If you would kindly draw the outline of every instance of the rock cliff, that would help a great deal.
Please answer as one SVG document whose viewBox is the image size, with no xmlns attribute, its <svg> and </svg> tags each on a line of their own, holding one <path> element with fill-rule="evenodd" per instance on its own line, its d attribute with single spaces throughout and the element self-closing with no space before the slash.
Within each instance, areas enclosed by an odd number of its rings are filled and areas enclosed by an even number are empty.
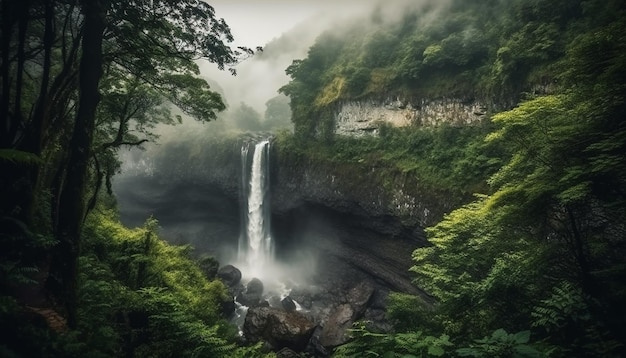
<svg viewBox="0 0 626 358">
<path fill-rule="evenodd" d="M 381 125 L 385 124 L 397 127 L 402 127 L 411 125 L 426 126 L 438 125 L 444 122 L 456 125 L 465 125 L 478 122 L 486 115 L 489 108 L 486 103 L 473 99 L 444 98 L 434 99 L 406 100 L 395 98 L 396 99 L 376 100 L 372 99 L 368 100 L 350 101 L 340 104 L 335 115 L 335 132 L 340 135 L 354 136 L 377 135 Z"/>
</svg>

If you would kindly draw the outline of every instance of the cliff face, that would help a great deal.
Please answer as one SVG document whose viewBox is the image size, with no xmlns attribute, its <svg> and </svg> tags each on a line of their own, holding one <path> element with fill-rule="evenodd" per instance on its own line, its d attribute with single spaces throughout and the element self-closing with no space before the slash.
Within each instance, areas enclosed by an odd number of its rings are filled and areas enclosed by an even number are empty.
<svg viewBox="0 0 626 358">
<path fill-rule="evenodd" d="M 435 126 L 445 122 L 454 125 L 466 125 L 479 122 L 489 109 L 486 103 L 472 99 L 468 100 L 453 98 L 406 100 L 395 98 L 396 99 L 351 101 L 342 103 L 338 108 L 335 118 L 336 126 L 335 130 L 336 134 L 351 136 L 376 135 L 381 125 L 385 124 L 397 127 L 402 127 L 411 125 L 426 126 Z"/>
<path fill-rule="evenodd" d="M 363 163 L 333 163 L 290 155 L 278 149 L 274 143 L 271 154 L 271 180 L 272 226 L 280 255 L 287 256 L 305 243 L 321 260 L 326 273 L 324 277 L 345 276 L 348 283 L 353 281 L 347 271 L 358 272 L 388 289 L 410 292 L 417 290 L 411 284 L 408 268 L 412 265 L 411 254 L 415 248 L 426 244 L 423 228 L 437 222 L 459 202 L 459 198 L 450 197 L 449 193 L 434 191 L 422 185 L 414 176 L 387 168 L 367 166 Z M 189 242 L 202 250 L 214 253 L 225 262 L 236 250 L 240 226 L 241 146 L 246 141 L 257 141 L 254 137 L 209 142 L 205 141 L 173 142 L 160 146 L 156 152 L 142 153 L 143 157 L 134 158 L 135 165 L 128 165 L 124 174 L 116 178 L 115 188 L 123 221 L 131 226 L 140 225 L 149 215 L 154 214 L 163 228 L 163 233 L 175 242 Z"/>
<path fill-rule="evenodd" d="M 272 204 L 274 213 L 282 213 L 294 209 L 303 204 L 312 204 L 322 206 L 338 212 L 362 216 L 366 222 L 371 222 L 372 218 L 394 217 L 401 224 L 408 227 L 423 227 L 431 225 L 440 220 L 445 212 L 450 211 L 457 202 L 455 198 L 450 198 L 447 193 L 437 193 L 424 187 L 412 176 L 396 171 L 391 172 L 382 168 L 365 166 L 360 163 L 346 163 L 338 164 L 309 160 L 302 162 L 294 162 L 293 158 L 286 156 L 281 157 L 275 150 L 272 165 Z"/>
</svg>

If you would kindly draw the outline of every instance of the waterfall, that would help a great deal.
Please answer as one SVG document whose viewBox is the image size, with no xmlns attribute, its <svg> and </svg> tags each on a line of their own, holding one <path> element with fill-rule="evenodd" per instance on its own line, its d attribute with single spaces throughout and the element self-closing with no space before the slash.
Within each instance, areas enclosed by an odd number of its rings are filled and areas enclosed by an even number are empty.
<svg viewBox="0 0 626 358">
<path fill-rule="evenodd" d="M 239 260 L 245 264 L 255 274 L 261 273 L 266 265 L 273 261 L 273 245 L 270 233 L 270 214 L 269 191 L 270 184 L 269 171 L 269 154 L 270 142 L 266 140 L 254 145 L 251 164 L 249 157 L 250 144 L 244 144 L 241 150 L 242 172 L 241 195 L 242 209 L 241 213 L 242 225 L 242 231 L 240 235 L 238 251 Z"/>
</svg>

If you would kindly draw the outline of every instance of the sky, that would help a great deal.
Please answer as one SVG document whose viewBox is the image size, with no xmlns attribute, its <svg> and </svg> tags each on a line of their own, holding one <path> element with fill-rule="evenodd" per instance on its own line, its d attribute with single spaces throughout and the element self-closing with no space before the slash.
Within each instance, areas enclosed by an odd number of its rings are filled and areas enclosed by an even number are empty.
<svg viewBox="0 0 626 358">
<path fill-rule="evenodd" d="M 252 47 L 261 46 L 291 29 L 298 24 L 314 17 L 318 17 L 352 13 L 357 12 L 364 8 L 370 8 L 374 0 L 237 0 L 207 0 L 215 8 L 217 17 L 224 18 L 229 25 L 235 38 L 235 44 Z"/>
<path fill-rule="evenodd" d="M 235 78 L 226 71 L 220 71 L 212 64 L 204 62 L 200 64 L 202 74 L 208 79 L 216 82 L 225 93 L 226 101 L 231 109 L 243 102 L 254 108 L 262 115 L 267 101 L 277 95 L 280 87 L 288 83 L 289 78 L 284 72 L 294 59 L 304 58 L 308 49 L 314 42 L 315 38 L 325 30 L 338 25 L 347 18 L 368 13 L 378 0 L 225 0 L 207 0 L 215 8 L 216 17 L 224 19 L 230 27 L 235 40 L 231 45 L 253 48 L 260 46 L 264 47 L 268 43 L 297 28 L 296 47 L 275 49 L 277 53 L 264 53 L 264 60 L 255 58 L 249 59 L 240 64 L 236 68 L 238 74 Z"/>
</svg>

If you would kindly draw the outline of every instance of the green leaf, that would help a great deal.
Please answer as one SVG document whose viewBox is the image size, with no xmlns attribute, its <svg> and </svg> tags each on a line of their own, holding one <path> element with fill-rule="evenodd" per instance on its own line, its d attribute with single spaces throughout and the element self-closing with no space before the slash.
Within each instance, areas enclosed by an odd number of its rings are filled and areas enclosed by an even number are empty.
<svg viewBox="0 0 626 358">
<path fill-rule="evenodd" d="M 15 149 L 0 149 L 0 160 L 4 160 L 20 164 L 41 164 L 42 160 L 39 156 L 33 153 L 23 151 Z"/>
<path fill-rule="evenodd" d="M 456 352 L 459 356 L 468 357 L 479 357 L 482 355 L 476 349 L 472 348 L 459 348 L 461 349 L 457 349 Z"/>
<path fill-rule="evenodd" d="M 492 333 L 492 338 L 495 340 L 501 341 L 506 340 L 506 339 L 508 336 L 507 332 L 503 329 L 498 329 Z"/>
<path fill-rule="evenodd" d="M 514 350 L 516 355 L 519 356 L 529 358 L 539 358 L 544 357 L 544 354 L 529 345 L 521 344 L 522 345 L 517 345 L 512 349 Z"/>
<path fill-rule="evenodd" d="M 444 349 L 442 347 L 436 346 L 429 346 L 428 349 L 428 354 L 433 356 L 440 357 L 444 355 L 445 353 Z"/>
<path fill-rule="evenodd" d="M 530 338 L 530 331 L 528 330 L 524 331 L 521 331 L 515 334 L 513 338 L 517 344 L 529 343 L 528 342 Z"/>
</svg>

